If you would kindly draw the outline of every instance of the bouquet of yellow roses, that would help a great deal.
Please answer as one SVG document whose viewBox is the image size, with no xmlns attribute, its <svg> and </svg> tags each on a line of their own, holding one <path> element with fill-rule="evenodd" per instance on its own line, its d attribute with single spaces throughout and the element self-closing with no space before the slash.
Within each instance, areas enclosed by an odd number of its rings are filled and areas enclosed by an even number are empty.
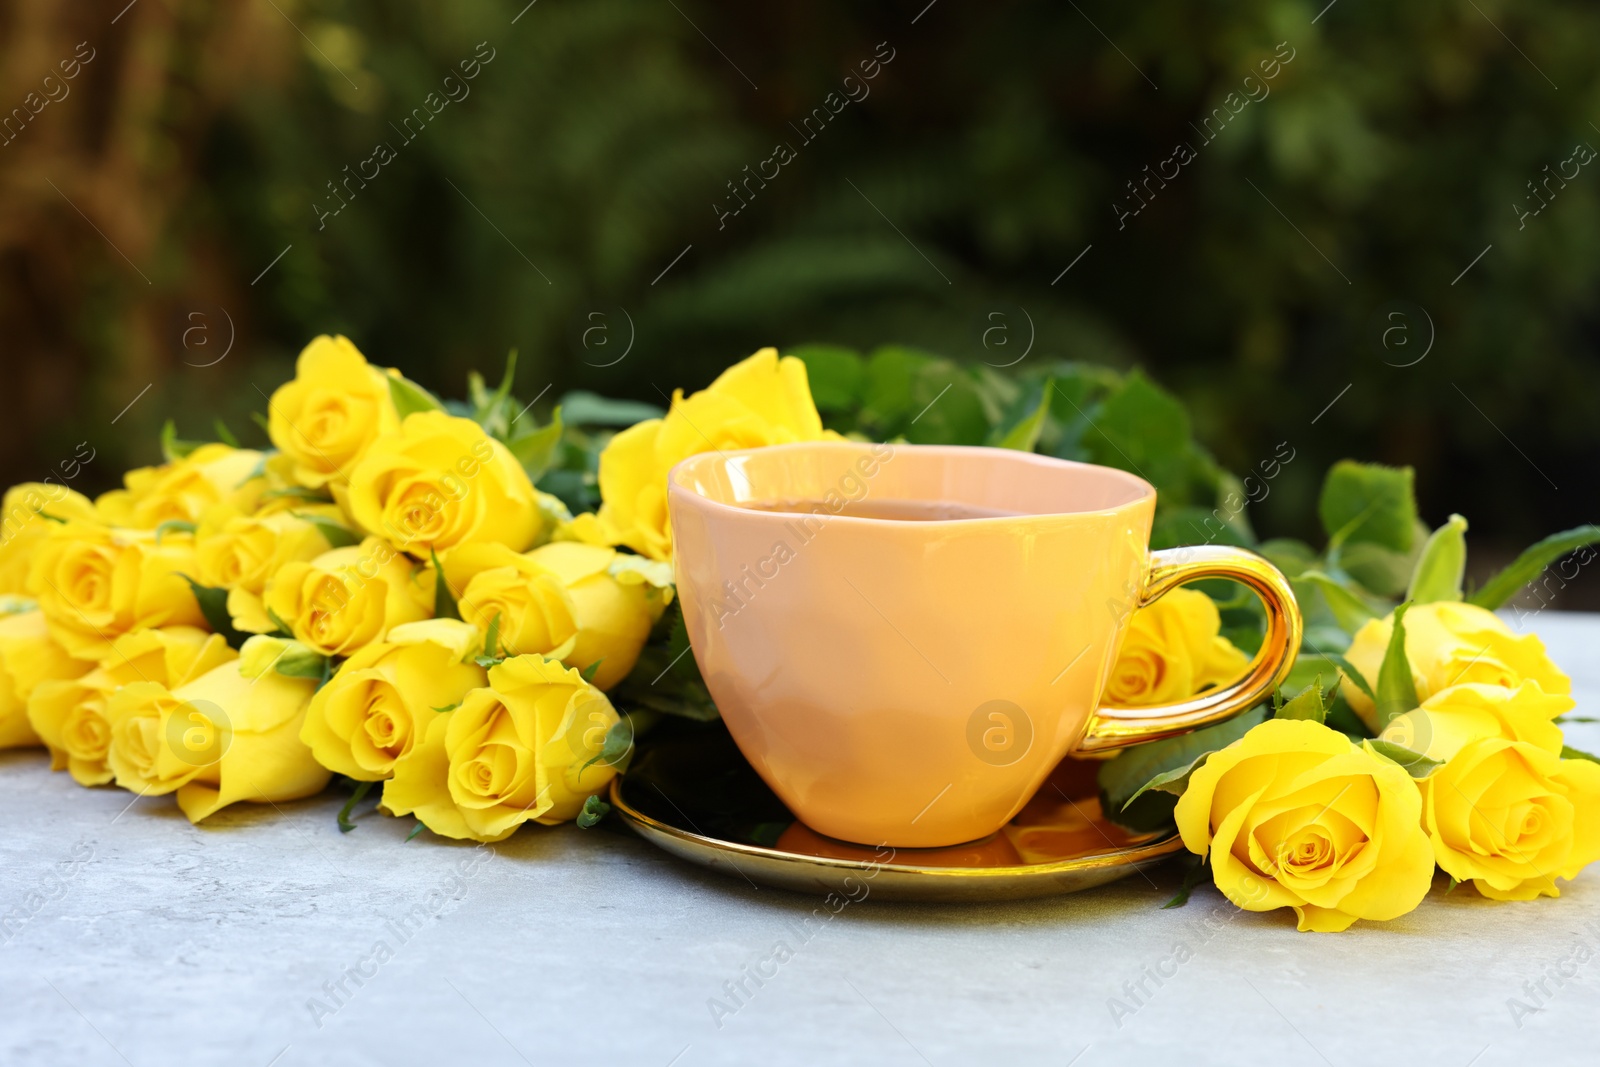
<svg viewBox="0 0 1600 1067">
<path fill-rule="evenodd" d="M 606 694 L 630 675 L 673 597 L 664 494 L 666 469 L 693 451 L 805 439 L 823 434 L 800 363 L 763 350 L 701 392 L 615 435 L 597 465 L 605 506 L 575 518 L 563 500 L 534 488 L 563 441 L 561 418 L 539 427 L 510 396 L 514 359 L 498 391 L 472 376 L 470 403 L 442 402 L 395 371 L 373 367 L 345 337 L 318 337 L 299 356 L 296 377 L 271 395 L 265 420 L 273 450 L 181 442 L 168 424 L 162 466 L 128 472 L 123 486 L 92 501 L 56 483 L 21 484 L 6 492 L 0 558 L 0 747 L 45 745 L 54 765 L 85 786 L 114 784 L 142 796 L 171 794 L 195 823 L 238 801 L 276 803 L 319 793 L 336 773 L 359 784 L 339 823 L 374 783 L 382 783 L 382 807 L 446 836 L 497 842 L 525 822 L 594 821 L 605 809 L 597 796 L 630 755 L 633 722 L 619 715 Z"/>
<path fill-rule="evenodd" d="M 1099 770 L 1103 810 L 1139 829 L 1175 825 L 1224 893 L 1248 910 L 1294 907 L 1304 929 L 1332 930 L 1414 909 L 1439 869 L 1499 900 L 1549 895 L 1600 854 L 1600 763 L 1564 745 L 1558 719 L 1572 708 L 1571 686 L 1533 635 L 1517 636 L 1492 610 L 1560 558 L 1600 540 L 1600 528 L 1584 527 L 1546 539 L 1470 598 L 1462 591 L 1465 521 L 1457 516 L 1432 533 L 1419 526 L 1408 471 L 1341 462 L 1327 476 L 1319 508 L 1329 545 L 1256 540 L 1244 512 L 1295 454 L 1282 449 L 1241 483 L 1193 442 L 1182 407 L 1142 376 L 1061 362 L 1011 379 L 891 345 L 864 356 L 832 345 L 758 352 L 666 410 L 571 392 L 543 426 L 511 394 L 514 358 L 497 390 L 470 375 L 468 401 L 442 401 L 395 371 L 373 367 L 345 337 L 318 337 L 300 355 L 295 378 L 272 394 L 264 420 L 272 449 L 181 441 L 168 424 L 162 466 L 128 472 L 123 486 L 92 501 L 56 483 L 17 485 L 0 503 L 0 747 L 43 745 L 77 783 L 174 797 L 195 823 L 240 800 L 272 804 L 319 793 L 336 774 L 354 784 L 339 824 L 377 783 L 383 809 L 448 837 L 498 842 L 526 822 L 594 824 L 607 810 L 598 795 L 630 761 L 635 733 L 663 714 L 715 719 L 675 605 L 665 480 L 671 466 L 692 454 L 838 436 L 1012 447 L 1127 467 L 1142 458 L 1160 492 L 1154 547 L 1222 541 L 1256 547 L 1292 579 L 1306 619 L 1306 644 L 1286 695 L 1227 724 L 1124 752 Z M 1256 602 L 1181 588 L 1133 616 L 1105 698 L 1122 705 L 1178 701 L 1240 675 L 1261 638 Z M 1051 396 L 1067 397 L 1076 417 L 1052 414 Z"/>
</svg>

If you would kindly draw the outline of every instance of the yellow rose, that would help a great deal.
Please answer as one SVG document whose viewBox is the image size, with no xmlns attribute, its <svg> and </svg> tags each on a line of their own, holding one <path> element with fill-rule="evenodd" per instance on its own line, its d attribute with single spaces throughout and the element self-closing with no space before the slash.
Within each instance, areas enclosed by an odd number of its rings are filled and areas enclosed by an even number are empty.
<svg viewBox="0 0 1600 1067">
<path fill-rule="evenodd" d="M 274 445 L 293 462 L 288 474 L 299 484 L 313 488 L 346 482 L 353 468 L 374 441 L 397 430 L 399 422 L 391 397 L 388 376 L 371 365 L 348 338 L 322 335 L 307 345 L 298 358 L 295 378 L 275 391 L 269 404 L 269 432 Z"/>
<path fill-rule="evenodd" d="M 665 419 L 646 420 L 616 435 L 602 452 L 599 463 L 599 486 L 603 502 L 597 520 L 610 544 L 622 544 L 654 559 L 671 560 L 673 548 L 666 501 L 668 471 L 683 458 L 706 451 L 740 449 L 833 437 L 824 430 L 811 395 L 804 363 L 796 357 L 779 357 L 775 348 L 765 348 L 723 372 L 708 388 L 686 398 L 677 389 Z"/>
<path fill-rule="evenodd" d="M 109 783 L 114 777 L 107 763 L 111 729 L 105 713 L 107 697 L 122 686 L 146 681 L 173 689 L 236 657 L 222 637 L 193 627 L 176 626 L 133 632 L 115 640 L 112 653 L 81 678 L 40 682 L 28 702 L 28 719 L 51 753 L 53 771 L 66 769 L 80 785 L 91 786 Z"/>
<path fill-rule="evenodd" d="M 253 680 L 244 678 L 235 659 L 173 690 L 154 682 L 136 682 L 119 688 L 108 697 L 106 711 L 112 737 L 107 758 L 118 785 L 144 796 L 176 792 L 178 807 L 195 824 L 223 807 L 239 801 L 280 802 L 316 794 L 326 785 L 331 773 L 319 765 L 298 735 L 316 681 L 268 672 Z"/>
<path fill-rule="evenodd" d="M 383 640 L 391 627 L 429 617 L 434 599 L 432 580 L 408 558 L 377 538 L 369 538 L 358 545 L 331 550 L 310 561 L 290 561 L 268 582 L 263 599 L 265 607 L 289 626 L 294 637 L 324 656 L 349 656 L 366 645 Z"/>
<path fill-rule="evenodd" d="M 263 453 L 233 448 L 223 444 L 204 444 L 184 458 L 160 466 L 135 469 L 124 476 L 125 489 L 109 491 L 98 498 L 95 506 L 103 521 L 112 525 L 151 530 L 165 522 L 197 522 L 208 509 L 222 502 L 252 498 L 257 494 L 250 484 L 263 459 Z"/>
<path fill-rule="evenodd" d="M 270 579 L 290 562 L 308 562 L 333 548 L 319 527 L 301 515 L 316 514 L 342 525 L 339 510 L 331 506 L 313 506 L 296 513 L 285 510 L 251 515 L 228 510 L 213 510 L 196 532 L 196 577 L 201 585 L 228 589 L 227 609 L 237 630 L 253 633 L 269 633 L 276 628 L 267 614 L 262 595 Z"/>
<path fill-rule="evenodd" d="M 1569 695 L 1547 693 L 1535 682 L 1527 681 L 1514 688 L 1496 685 L 1470 684 L 1455 685 L 1432 695 L 1416 709 L 1394 718 L 1381 734 L 1381 738 L 1441 762 L 1449 759 L 1468 742 L 1489 738 L 1532 743 L 1558 755 L 1563 748 L 1562 731 L 1554 720 L 1574 708 L 1576 702 Z"/>
<path fill-rule="evenodd" d="M 1123 706 L 1148 706 L 1186 700 L 1206 688 L 1240 679 L 1250 659 L 1220 634 L 1220 615 L 1209 595 L 1182 588 L 1171 590 L 1154 603 L 1133 612 L 1119 656 L 1107 680 L 1104 699 L 1109 704 Z"/>
<path fill-rule="evenodd" d="M 88 671 L 92 664 L 72 658 L 51 636 L 42 613 L 23 602 L 13 601 L 8 607 L 21 609 L 0 618 L 0 749 L 38 745 L 41 741 L 30 721 L 28 710 L 29 701 L 43 688 L 56 680 L 72 679 Z"/>
<path fill-rule="evenodd" d="M 1494 613 L 1471 604 L 1446 601 L 1415 605 L 1404 615 L 1405 647 L 1418 699 L 1424 701 L 1444 688 L 1468 682 L 1516 687 L 1526 680 L 1536 681 L 1546 693 L 1566 694 L 1571 692 L 1571 680 L 1551 662 L 1540 639 L 1533 634 L 1517 637 Z M 1367 622 L 1355 635 L 1345 657 L 1374 689 L 1393 628 L 1392 615 Z M 1379 729 L 1374 701 L 1346 679 L 1342 683 L 1343 696 L 1371 730 Z"/>
<path fill-rule="evenodd" d="M 413 414 L 405 418 L 399 433 L 377 440 L 351 474 L 347 504 L 354 518 L 366 531 L 420 557 L 470 543 L 500 543 L 518 552 L 532 545 L 545 524 L 536 494 L 524 470 L 507 449 L 473 421 L 436 411 Z"/>
<path fill-rule="evenodd" d="M 1542 895 L 1560 896 L 1553 878 L 1574 879 L 1584 867 L 1600 858 L 1600 765 L 1585 759 L 1565 759 L 1529 742 L 1489 738 L 1466 743 L 1445 765 L 1420 781 L 1424 823 L 1440 867 L 1459 881 L 1471 879 L 1481 895 L 1500 900 L 1530 900 Z"/>
<path fill-rule="evenodd" d="M 637 570 L 627 569 L 626 562 L 640 558 L 574 542 L 548 544 L 528 553 L 533 561 L 558 577 L 565 587 L 576 610 L 577 632 L 573 649 L 562 660 L 581 671 L 599 662 L 593 681 L 597 688 L 608 691 L 630 673 L 652 628 L 667 604 L 671 592 L 647 581 Z"/>
<path fill-rule="evenodd" d="M 458 620 L 430 619 L 393 628 L 387 641 L 368 645 L 349 659 L 313 698 L 300 734 L 321 765 L 356 780 L 371 781 L 389 778 L 397 761 L 410 753 L 445 710 L 460 703 L 468 691 L 486 685 L 486 672 L 472 660 L 482 644 L 476 630 Z"/>
<path fill-rule="evenodd" d="M 121 529 L 85 522 L 57 523 L 36 547 L 29 582 L 54 636 L 72 656 L 96 662 L 110 654 L 115 638 L 135 630 L 173 625 L 204 625 L 204 619 L 191 588 L 182 575 L 194 573 L 193 535 L 172 530 L 159 537 L 154 531 Z"/>
<path fill-rule="evenodd" d="M 626 582 L 611 573 L 618 554 L 614 549 L 560 541 L 520 555 L 498 545 L 468 545 L 451 552 L 442 565 L 452 588 L 458 591 L 461 616 L 486 637 L 490 624 L 498 617 L 497 643 L 505 655 L 538 654 L 584 671 L 599 662 L 593 682 L 600 689 L 609 689 L 630 672 L 665 601 L 644 581 L 628 574 Z"/>
<path fill-rule="evenodd" d="M 1271 719 L 1251 729 L 1242 739 L 1211 755 L 1193 774 L 1176 807 L 1175 818 L 1187 849 L 1202 856 L 1209 852 L 1215 885 L 1237 906 L 1254 912 L 1293 906 L 1302 931 L 1342 931 L 1358 919 L 1389 920 L 1415 909 L 1429 890 L 1434 866 L 1433 851 L 1420 823 L 1421 802 L 1415 782 L 1403 768 L 1315 721 Z"/>
<path fill-rule="evenodd" d="M 52 527 L 62 521 L 98 522 L 94 505 L 85 497 L 61 486 L 41 483 L 22 483 L 6 491 L 0 505 L 0 596 L 27 596 L 28 574 L 34 550 Z"/>
<path fill-rule="evenodd" d="M 1600 765 L 1584 759 L 1561 759 L 1564 739 L 1554 719 L 1575 706 L 1571 696 L 1545 693 L 1538 683 L 1528 680 L 1516 688 L 1481 684 L 1458 685 L 1434 694 L 1422 706 L 1393 720 L 1381 736 L 1445 763 L 1418 783 L 1423 801 L 1423 821 L 1439 866 L 1458 881 L 1472 880 L 1481 894 L 1498 900 L 1523 900 L 1560 895 L 1553 878 L 1574 879 L 1584 866 L 1600 858 Z"/>
<path fill-rule="evenodd" d="M 619 718 L 603 693 L 583 680 L 578 672 L 537 656 L 523 655 L 489 668 L 488 687 L 470 691 L 457 709 L 436 715 L 424 740 L 394 765 L 394 776 L 384 787 L 383 806 L 395 815 L 412 813 L 438 835 L 487 841 L 501 841 L 529 819 L 550 825 L 575 818 L 588 796 L 601 792 L 616 770 L 602 761 L 588 762 L 601 752 L 606 733 Z"/>
</svg>

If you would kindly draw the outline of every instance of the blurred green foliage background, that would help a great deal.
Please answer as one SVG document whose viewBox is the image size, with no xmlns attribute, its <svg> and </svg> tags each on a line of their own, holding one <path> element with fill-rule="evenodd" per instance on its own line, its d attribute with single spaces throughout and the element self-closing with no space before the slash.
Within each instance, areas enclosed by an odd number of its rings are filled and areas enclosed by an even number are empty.
<svg viewBox="0 0 1600 1067">
<path fill-rule="evenodd" d="M 157 428 L 170 416 L 192 438 L 221 418 L 248 443 L 264 439 L 251 420 L 313 334 L 345 332 L 370 356 L 445 394 L 460 394 L 469 369 L 496 379 L 508 348 L 521 351 L 516 392 L 545 408 L 572 388 L 658 403 L 762 345 L 917 346 L 967 368 L 985 363 L 1021 375 L 1056 360 L 1139 368 L 1185 401 L 1197 436 L 1221 465 L 1240 474 L 1294 451 L 1250 516 L 1261 534 L 1309 535 L 1323 471 L 1341 456 L 1415 466 L 1423 518 L 1465 512 L 1484 568 L 1547 531 L 1593 520 L 1600 423 L 1596 282 L 1600 272 L 1600 167 L 1576 163 L 1578 144 L 1600 145 L 1600 9 L 1559 2 L 1257 0 L 1218 6 L 1043 2 L 751 5 L 708 0 L 459 0 L 446 4 L 360 0 L 111 0 L 60 5 L 0 3 L 0 107 L 25 109 L 0 138 L 0 338 L 6 376 L 0 479 L 41 478 L 87 439 L 97 453 L 75 484 L 92 491 L 157 455 Z M 69 81 L 61 76 L 80 41 L 94 54 Z"/>
</svg>

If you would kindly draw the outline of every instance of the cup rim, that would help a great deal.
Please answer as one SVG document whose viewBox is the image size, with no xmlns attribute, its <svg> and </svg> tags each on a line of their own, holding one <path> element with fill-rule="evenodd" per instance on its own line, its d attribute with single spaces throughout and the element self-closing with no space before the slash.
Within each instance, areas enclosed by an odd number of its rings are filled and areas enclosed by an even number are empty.
<svg viewBox="0 0 1600 1067">
<path fill-rule="evenodd" d="M 1031 520 L 1113 516 L 1154 504 L 1158 491 L 1146 479 L 1118 468 L 991 446 L 920 444 L 907 443 L 890 444 L 893 449 L 909 449 L 926 454 L 979 454 L 1018 463 L 1055 469 L 1089 469 L 1104 473 L 1126 484 L 1137 493 L 1125 502 L 1106 508 L 1012 514 L 993 516 L 918 520 L 917 528 L 944 528 Z M 786 451 L 835 450 L 868 453 L 882 443 L 845 440 L 819 440 L 796 442 L 732 450 L 712 450 L 687 456 L 668 470 L 668 496 L 720 513 L 785 521 L 809 513 L 801 511 L 771 511 L 742 507 L 713 499 L 684 482 L 689 469 L 700 464 L 713 464 L 753 454 Z M 832 513 L 828 521 L 882 527 L 906 527 L 901 520 Z"/>
</svg>

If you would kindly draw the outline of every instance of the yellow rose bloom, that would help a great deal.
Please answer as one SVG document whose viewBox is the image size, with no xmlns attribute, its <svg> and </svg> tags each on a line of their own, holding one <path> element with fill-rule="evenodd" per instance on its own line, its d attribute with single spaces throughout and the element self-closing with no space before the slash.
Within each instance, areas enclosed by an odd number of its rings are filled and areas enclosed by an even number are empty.
<svg viewBox="0 0 1600 1067">
<path fill-rule="evenodd" d="M 520 555 L 498 545 L 468 545 L 449 553 L 443 564 L 451 588 L 458 591 L 460 615 L 486 637 L 490 624 L 498 617 L 497 643 L 506 656 L 534 654 L 557 660 L 582 671 L 599 662 L 593 683 L 604 691 L 622 680 L 632 668 L 664 603 L 642 580 L 622 581 L 610 572 L 619 555 L 614 549 L 559 541 Z"/>
<path fill-rule="evenodd" d="M 1465 744 L 1440 768 L 1420 781 L 1424 823 L 1440 867 L 1459 881 L 1471 879 L 1481 895 L 1500 900 L 1531 900 L 1543 895 L 1560 896 L 1554 877 L 1574 879 L 1584 867 L 1600 858 L 1600 765 L 1585 759 L 1564 759 L 1533 743 L 1488 737 Z"/>
<path fill-rule="evenodd" d="M 6 491 L 0 503 L 0 596 L 24 596 L 28 594 L 28 575 L 34 550 L 53 526 L 65 521 L 96 522 L 98 518 L 93 503 L 80 494 L 60 486 L 41 483 L 22 483 Z"/>
<path fill-rule="evenodd" d="M 298 484 L 313 488 L 345 483 L 354 467 L 374 441 L 397 430 L 399 422 L 385 372 L 371 366 L 353 343 L 343 336 L 315 338 L 298 356 L 295 378 L 275 391 L 268 406 L 269 435 L 275 445 L 291 464 L 287 472 Z"/>
<path fill-rule="evenodd" d="M 21 609 L 0 617 L 0 749 L 39 745 L 40 739 L 29 718 L 28 706 L 39 690 L 57 680 L 72 679 L 88 671 L 92 665 L 72 657 L 52 638 L 43 614 L 22 601 L 13 601 L 6 607 Z"/>
<path fill-rule="evenodd" d="M 1192 775 L 1174 813 L 1185 846 L 1197 855 L 1210 855 L 1215 884 L 1235 905 L 1254 912 L 1293 906 L 1302 931 L 1341 932 L 1358 919 L 1389 920 L 1413 910 L 1429 891 L 1434 867 L 1434 852 L 1421 826 L 1421 800 L 1415 783 L 1405 769 L 1315 721 L 1271 719 L 1251 729 L 1242 739 L 1211 755 Z"/>
<path fill-rule="evenodd" d="M 227 608 L 236 629 L 251 633 L 270 633 L 276 628 L 268 616 L 262 597 L 269 580 L 290 562 L 309 562 L 333 548 L 317 525 L 300 516 L 314 513 L 342 524 L 343 520 L 337 508 L 324 505 L 307 507 L 297 513 L 284 510 L 261 514 L 243 514 L 231 509 L 213 509 L 196 532 L 196 577 L 201 585 L 228 589 Z"/>
<path fill-rule="evenodd" d="M 1470 741 L 1493 738 L 1530 743 L 1558 755 L 1563 748 L 1562 731 L 1554 720 L 1574 708 L 1575 702 L 1570 695 L 1546 693 L 1536 682 L 1527 681 L 1514 688 L 1482 684 L 1462 684 L 1434 693 L 1416 709 L 1393 718 L 1380 737 L 1432 759 L 1446 761 Z"/>
<path fill-rule="evenodd" d="M 1523 900 L 1560 895 L 1553 878 L 1573 879 L 1584 866 L 1600 858 L 1600 766 L 1584 759 L 1562 759 L 1563 737 L 1554 719 L 1575 707 L 1571 696 L 1546 693 L 1537 682 L 1527 681 L 1515 688 L 1481 684 L 1463 684 L 1437 692 L 1418 708 L 1395 718 L 1381 736 L 1445 763 L 1418 783 L 1423 800 L 1423 821 L 1440 867 L 1459 881 L 1472 880 L 1482 895 L 1501 900 Z"/>
<path fill-rule="evenodd" d="M 268 583 L 263 598 L 264 606 L 290 627 L 293 637 L 324 656 L 349 656 L 366 645 L 382 640 L 393 626 L 428 618 L 435 598 L 431 580 L 412 560 L 377 538 L 368 538 L 360 544 L 328 551 L 309 561 L 292 561 L 284 565 Z"/>
<path fill-rule="evenodd" d="M 28 702 L 28 718 L 51 754 L 52 770 L 67 770 L 78 784 L 89 786 L 106 784 L 114 778 L 107 762 L 111 730 L 105 709 L 107 698 L 120 687 L 138 682 L 152 682 L 173 689 L 236 657 L 222 637 L 187 625 L 136 631 L 115 640 L 112 653 L 81 678 L 40 682 Z"/>
<path fill-rule="evenodd" d="M 442 562 L 447 582 L 457 596 L 460 615 L 483 636 L 497 617 L 498 648 L 507 656 L 533 654 L 561 660 L 576 646 L 577 608 L 559 576 L 533 560 L 529 554 L 516 553 L 502 545 L 465 545 L 449 553 Z"/>
<path fill-rule="evenodd" d="M 1565 694 L 1571 692 L 1571 680 L 1549 658 L 1540 639 L 1532 634 L 1517 637 L 1503 621 L 1486 609 L 1462 602 L 1444 601 L 1415 605 L 1404 615 L 1405 649 L 1419 702 L 1450 686 L 1466 683 L 1480 683 L 1517 688 L 1524 680 L 1535 681 L 1547 693 Z M 1357 631 L 1345 657 L 1375 691 L 1379 672 L 1393 629 L 1392 615 L 1369 621 Z M 1373 700 L 1345 678 L 1340 691 L 1369 728 L 1379 729 Z"/>
<path fill-rule="evenodd" d="M 666 417 L 646 420 L 615 435 L 600 456 L 598 477 L 602 503 L 597 519 L 605 539 L 660 561 L 673 558 L 666 499 L 668 471 L 682 459 L 702 452 L 740 449 L 833 437 L 824 430 L 811 395 L 804 363 L 796 357 L 779 357 L 776 348 L 765 348 L 723 372 L 709 387 L 686 398 L 677 389 Z"/>
<path fill-rule="evenodd" d="M 172 625 L 204 626 L 204 618 L 191 588 L 181 575 L 194 573 L 193 535 L 171 530 L 158 538 L 154 531 L 115 528 L 84 522 L 56 524 L 36 547 L 29 582 L 55 638 L 72 656 L 96 662 L 110 654 L 115 638 L 135 630 Z"/>
<path fill-rule="evenodd" d="M 488 436 L 476 422 L 437 411 L 412 414 L 403 421 L 399 433 L 377 440 L 351 473 L 347 505 L 354 519 L 368 532 L 422 558 L 470 543 L 497 543 L 519 552 L 533 544 L 545 525 L 532 484 L 523 469 L 502 443 Z"/>
<path fill-rule="evenodd" d="M 343 664 L 331 680 L 314 695 L 300 734 L 321 765 L 356 780 L 373 781 L 390 778 L 396 762 L 409 754 L 443 713 L 438 710 L 459 704 L 468 691 L 486 685 L 486 672 L 472 660 L 482 645 L 477 630 L 458 620 L 430 619 L 393 628 L 387 641 L 367 645 Z"/>
<path fill-rule="evenodd" d="M 1108 678 L 1103 700 L 1108 704 L 1120 706 L 1146 706 L 1183 701 L 1210 687 L 1242 678 L 1250 658 L 1220 634 L 1220 614 L 1210 597 L 1198 591 L 1180 588 L 1172 590 L 1153 603 L 1134 612 L 1116 662 Z"/>
<path fill-rule="evenodd" d="M 616 771 L 604 762 L 588 762 L 600 753 L 607 731 L 619 718 L 604 694 L 584 681 L 579 672 L 537 656 L 525 655 L 504 661 L 488 670 L 488 687 L 470 691 L 457 709 L 436 715 L 424 740 L 394 765 L 394 776 L 384 785 L 383 806 L 394 815 L 412 814 L 440 836 L 488 841 L 502 841 L 528 819 L 551 825 L 576 817 L 587 797 L 602 791 Z"/>
<path fill-rule="evenodd" d="M 316 682 L 267 672 L 255 680 L 243 678 L 235 659 L 173 690 L 154 682 L 135 682 L 114 691 L 106 701 L 111 737 L 108 760 L 118 785 L 142 795 L 177 794 L 178 807 L 195 824 L 223 807 L 239 801 L 280 802 L 316 794 L 326 785 L 331 773 L 317 763 L 298 735 Z"/>
<path fill-rule="evenodd" d="M 197 522 L 208 508 L 226 501 L 252 497 L 251 476 L 262 465 L 263 453 L 213 443 L 200 446 L 186 457 L 160 466 L 135 469 L 124 476 L 125 489 L 109 491 L 96 499 L 96 509 L 103 521 L 109 524 L 139 529 L 153 529 L 165 522 Z"/>
<path fill-rule="evenodd" d="M 562 661 L 582 671 L 599 662 L 593 681 L 597 688 L 608 690 L 624 679 L 633 668 L 652 627 L 666 606 L 666 595 L 634 572 L 619 568 L 620 554 L 613 550 L 571 542 L 549 544 L 533 550 L 528 557 L 561 580 L 576 610 L 577 631 L 573 648 Z"/>
</svg>

